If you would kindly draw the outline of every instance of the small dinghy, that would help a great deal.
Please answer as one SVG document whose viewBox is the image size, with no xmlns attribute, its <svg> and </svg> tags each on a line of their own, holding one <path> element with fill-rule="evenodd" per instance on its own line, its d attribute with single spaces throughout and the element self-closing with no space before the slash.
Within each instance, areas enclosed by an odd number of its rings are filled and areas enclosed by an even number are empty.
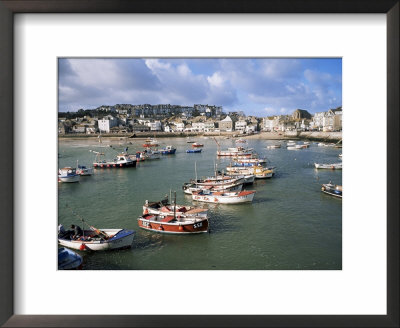
<svg viewBox="0 0 400 328">
<path fill-rule="evenodd" d="M 342 168 L 342 163 L 323 164 L 314 163 L 316 169 L 326 169 L 337 170 L 341 170 Z"/>
<path fill-rule="evenodd" d="M 201 153 L 202 149 L 189 149 L 185 151 L 187 152 L 185 153 Z"/>
<path fill-rule="evenodd" d="M 82 267 L 82 263 L 83 261 L 81 256 L 71 250 L 70 250 L 66 248 L 62 247 L 58 249 L 58 270 L 74 270 L 81 269 Z"/>
</svg>

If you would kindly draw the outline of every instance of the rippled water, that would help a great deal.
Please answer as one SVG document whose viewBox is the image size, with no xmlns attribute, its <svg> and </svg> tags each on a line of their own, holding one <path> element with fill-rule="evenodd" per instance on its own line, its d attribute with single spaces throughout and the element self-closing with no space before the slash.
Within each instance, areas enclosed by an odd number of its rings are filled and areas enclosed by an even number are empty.
<svg viewBox="0 0 400 328">
<path fill-rule="evenodd" d="M 59 221 L 66 227 L 73 223 L 82 226 L 81 222 L 71 214 L 71 208 L 91 224 L 99 228 L 122 228 L 135 230 L 136 234 L 132 248 L 128 250 L 105 252 L 81 253 L 84 258 L 84 269 L 92 270 L 139 269 L 145 270 L 168 269 L 242 270 L 247 269 L 342 269 L 342 200 L 320 192 L 321 184 L 331 181 L 337 184 L 342 183 L 342 171 L 314 170 L 313 162 L 340 162 L 338 155 L 342 149 L 312 145 L 308 149 L 288 151 L 285 147 L 279 149 L 266 149 L 266 146 L 278 142 L 262 140 L 248 140 L 248 146 L 254 148 L 259 154 L 267 157 L 271 164 L 277 167 L 276 177 L 266 180 L 258 180 L 247 189 L 257 190 L 253 203 L 236 205 L 201 204 L 209 209 L 211 233 L 178 236 L 161 234 L 138 229 L 137 218 L 142 212 L 142 206 L 146 200 L 159 200 L 171 191 L 177 190 L 177 204 L 192 204 L 191 197 L 183 193 L 182 184 L 195 176 L 195 161 L 198 176 L 213 175 L 214 161 L 220 170 L 230 163 L 228 159 L 216 159 L 217 146 L 213 139 L 194 139 L 205 145 L 202 153 L 187 154 L 185 150 L 190 148 L 186 138 L 158 139 L 164 144 L 171 144 L 177 147 L 176 155 L 164 156 L 159 160 L 140 162 L 136 168 L 96 170 L 92 177 L 82 177 L 79 183 L 72 184 L 58 183 L 59 205 Z M 94 139 L 63 140 L 59 142 L 59 167 L 76 165 L 76 159 L 83 165 L 91 165 L 95 157 L 89 150 L 104 151 L 110 160 L 116 153 L 114 149 L 122 150 L 128 145 L 130 154 L 141 148 L 142 140 L 105 140 L 100 144 Z M 221 149 L 234 146 L 234 140 L 220 139 Z"/>
</svg>

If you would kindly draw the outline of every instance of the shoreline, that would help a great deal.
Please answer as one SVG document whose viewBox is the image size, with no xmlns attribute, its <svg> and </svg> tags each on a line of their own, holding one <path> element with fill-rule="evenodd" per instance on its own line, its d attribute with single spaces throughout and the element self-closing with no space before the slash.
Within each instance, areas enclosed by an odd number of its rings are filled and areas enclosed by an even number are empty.
<svg viewBox="0 0 400 328">
<path fill-rule="evenodd" d="M 175 133 L 167 132 L 149 133 L 147 132 L 115 134 L 103 134 L 101 135 L 103 139 L 116 139 L 121 140 L 126 139 L 139 140 L 149 138 L 185 138 L 190 137 L 197 138 L 202 137 L 231 138 L 253 139 L 272 140 L 286 140 L 290 139 L 303 140 L 328 141 L 338 141 L 342 140 L 342 132 L 319 132 L 315 131 L 313 132 L 309 131 L 301 132 L 292 131 L 282 132 L 261 132 L 257 134 L 247 135 L 239 134 L 236 132 L 228 132 L 214 133 L 210 132 L 200 133 Z M 58 135 L 58 140 L 81 139 L 99 138 L 99 134 L 68 134 L 66 135 Z"/>
</svg>

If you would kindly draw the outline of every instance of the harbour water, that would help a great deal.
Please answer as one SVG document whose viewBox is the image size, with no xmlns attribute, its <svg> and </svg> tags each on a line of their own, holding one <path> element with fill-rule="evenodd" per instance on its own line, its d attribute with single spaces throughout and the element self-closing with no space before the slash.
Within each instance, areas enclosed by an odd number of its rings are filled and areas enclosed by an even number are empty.
<svg viewBox="0 0 400 328">
<path fill-rule="evenodd" d="M 136 235 L 131 249 L 106 252 L 79 252 L 83 257 L 83 269 L 90 270 L 307 270 L 340 270 L 342 266 L 342 200 L 322 193 L 321 183 L 342 184 L 342 170 L 316 170 L 313 162 L 338 163 L 341 149 L 330 147 L 319 147 L 313 142 L 308 149 L 296 150 L 287 150 L 284 141 L 248 140 L 247 146 L 254 149 L 261 157 L 267 157 L 269 165 L 277 168 L 275 177 L 266 180 L 258 179 L 246 189 L 257 191 L 252 203 L 229 205 L 198 203 L 192 202 L 191 196 L 183 193 L 182 184 L 195 177 L 195 161 L 198 177 L 213 175 L 215 162 L 222 171 L 231 160 L 216 157 L 217 146 L 214 140 L 199 137 L 190 139 L 204 144 L 203 152 L 187 154 L 186 149 L 192 148 L 185 138 L 158 139 L 161 145 L 174 145 L 177 149 L 176 155 L 163 156 L 158 160 L 139 162 L 136 168 L 114 169 L 95 169 L 94 176 L 82 177 L 79 183 L 58 183 L 58 222 L 67 227 L 74 223 L 82 227 L 82 222 L 72 214 L 71 209 L 97 228 L 122 228 L 136 230 Z M 191 235 L 168 235 L 138 229 L 137 218 L 141 215 L 144 202 L 160 200 L 171 191 L 176 191 L 178 204 L 197 205 L 209 208 L 210 233 Z M 81 165 L 91 166 L 95 158 L 91 150 L 106 152 L 106 159 L 112 159 L 117 152 L 129 147 L 128 154 L 142 149 L 143 140 L 127 139 L 106 139 L 100 144 L 96 138 L 59 139 L 59 167 L 69 166 L 76 167 L 77 159 Z M 222 150 L 235 145 L 234 139 L 218 139 Z M 268 145 L 282 143 L 282 149 L 266 149 Z"/>
</svg>

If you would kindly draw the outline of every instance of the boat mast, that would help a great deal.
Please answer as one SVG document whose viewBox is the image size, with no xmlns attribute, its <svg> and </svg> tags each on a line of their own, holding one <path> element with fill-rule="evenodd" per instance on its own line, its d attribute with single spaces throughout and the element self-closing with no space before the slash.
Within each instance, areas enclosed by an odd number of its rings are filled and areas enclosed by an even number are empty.
<svg viewBox="0 0 400 328">
<path fill-rule="evenodd" d="M 174 191 L 174 219 L 176 219 L 176 191 Z"/>
</svg>

